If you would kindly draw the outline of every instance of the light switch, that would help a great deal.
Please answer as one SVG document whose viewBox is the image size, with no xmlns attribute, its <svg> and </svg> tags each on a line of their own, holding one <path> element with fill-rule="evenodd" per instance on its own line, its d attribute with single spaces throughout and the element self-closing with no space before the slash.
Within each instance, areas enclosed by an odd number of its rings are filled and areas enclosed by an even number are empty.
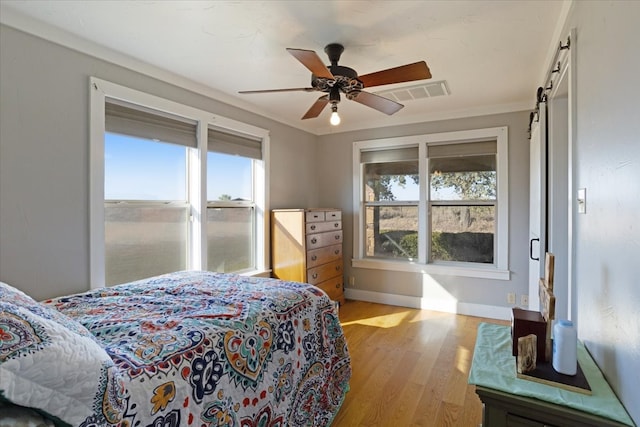
<svg viewBox="0 0 640 427">
<path fill-rule="evenodd" d="M 586 188 L 579 188 L 577 191 L 577 195 L 578 213 L 586 214 Z"/>
</svg>

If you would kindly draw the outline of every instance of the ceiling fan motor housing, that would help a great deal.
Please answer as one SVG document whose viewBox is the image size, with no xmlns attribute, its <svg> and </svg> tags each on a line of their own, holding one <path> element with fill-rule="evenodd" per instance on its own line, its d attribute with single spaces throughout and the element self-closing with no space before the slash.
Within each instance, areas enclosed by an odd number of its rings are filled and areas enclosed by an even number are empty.
<svg viewBox="0 0 640 427">
<path fill-rule="evenodd" d="M 337 65 L 333 65 L 326 68 L 334 75 L 334 79 L 322 77 L 318 77 L 312 74 L 311 85 L 318 90 L 324 92 L 330 92 L 333 87 L 338 87 L 343 92 L 347 94 L 354 91 L 361 91 L 364 87 L 363 83 L 357 79 L 358 76 L 356 71 L 351 68 Z"/>
<path fill-rule="evenodd" d="M 326 45 L 324 50 L 332 64 L 326 67 L 334 77 L 333 79 L 324 77 L 319 77 L 312 74 L 311 84 L 314 89 L 324 92 L 332 94 L 334 98 L 337 96 L 339 102 L 339 92 L 345 93 L 349 99 L 354 99 L 364 87 L 363 83 L 359 80 L 357 72 L 351 68 L 338 65 L 338 62 L 344 49 L 343 45 L 336 43 Z M 335 88 L 339 91 L 331 90 Z"/>
</svg>

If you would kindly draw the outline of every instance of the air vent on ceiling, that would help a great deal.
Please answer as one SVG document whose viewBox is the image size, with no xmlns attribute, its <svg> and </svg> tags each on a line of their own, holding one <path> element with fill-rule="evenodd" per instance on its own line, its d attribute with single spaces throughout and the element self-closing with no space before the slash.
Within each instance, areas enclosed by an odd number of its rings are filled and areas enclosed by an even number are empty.
<svg viewBox="0 0 640 427">
<path fill-rule="evenodd" d="M 440 96 L 451 95 L 446 81 L 435 81 L 412 86 L 376 92 L 375 94 L 400 102 L 405 102 L 411 100 Z"/>
</svg>

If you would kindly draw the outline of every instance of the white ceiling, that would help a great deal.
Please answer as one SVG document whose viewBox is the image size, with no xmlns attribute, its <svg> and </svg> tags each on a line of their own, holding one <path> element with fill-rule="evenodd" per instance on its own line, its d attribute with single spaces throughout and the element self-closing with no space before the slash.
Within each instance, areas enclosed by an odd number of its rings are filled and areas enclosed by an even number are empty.
<svg viewBox="0 0 640 427">
<path fill-rule="evenodd" d="M 114 60 L 131 68 L 204 93 L 217 99 L 316 134 L 533 108 L 536 89 L 542 82 L 554 48 L 559 42 L 559 28 L 568 10 L 569 2 L 560 0 L 519 1 L 222 1 L 50 1 L 0 0 L 0 22 L 110 60 Z M 422 60 L 426 61 L 435 80 L 446 80 L 452 95 L 406 101 L 403 108 L 392 117 L 343 98 L 338 108 L 343 122 L 336 129 L 328 125 L 330 109 L 326 108 L 317 119 L 299 120 L 321 93 L 296 92 L 240 95 L 239 90 L 269 89 L 310 86 L 310 72 L 286 51 L 287 47 L 315 50 L 328 65 L 323 46 L 337 41 L 346 47 L 339 64 L 365 74 Z M 413 85 L 414 82 L 372 88 L 371 92 Z"/>
</svg>

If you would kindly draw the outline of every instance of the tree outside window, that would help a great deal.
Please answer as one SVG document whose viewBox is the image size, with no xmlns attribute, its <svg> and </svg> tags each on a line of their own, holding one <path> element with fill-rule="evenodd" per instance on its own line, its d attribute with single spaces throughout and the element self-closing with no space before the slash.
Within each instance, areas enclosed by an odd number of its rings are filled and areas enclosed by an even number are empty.
<svg viewBox="0 0 640 427">
<path fill-rule="evenodd" d="M 486 263 L 492 264 L 494 260 L 495 210 L 497 187 L 495 161 L 495 154 L 477 156 L 436 158 L 430 160 L 430 220 L 431 232 L 430 259 L 436 261 L 452 261 Z"/>
<path fill-rule="evenodd" d="M 417 157 L 418 148 L 390 149 L 363 153 L 365 234 L 365 256 L 377 258 L 398 258 L 414 261 L 419 258 L 419 203 L 422 192 L 427 199 L 428 213 L 428 241 L 426 250 L 428 262 L 448 261 L 493 264 L 495 255 L 496 212 L 497 194 L 496 141 L 481 141 L 428 146 L 426 162 L 421 163 Z M 419 180 L 420 167 L 427 168 L 428 188 L 421 187 Z"/>
</svg>

